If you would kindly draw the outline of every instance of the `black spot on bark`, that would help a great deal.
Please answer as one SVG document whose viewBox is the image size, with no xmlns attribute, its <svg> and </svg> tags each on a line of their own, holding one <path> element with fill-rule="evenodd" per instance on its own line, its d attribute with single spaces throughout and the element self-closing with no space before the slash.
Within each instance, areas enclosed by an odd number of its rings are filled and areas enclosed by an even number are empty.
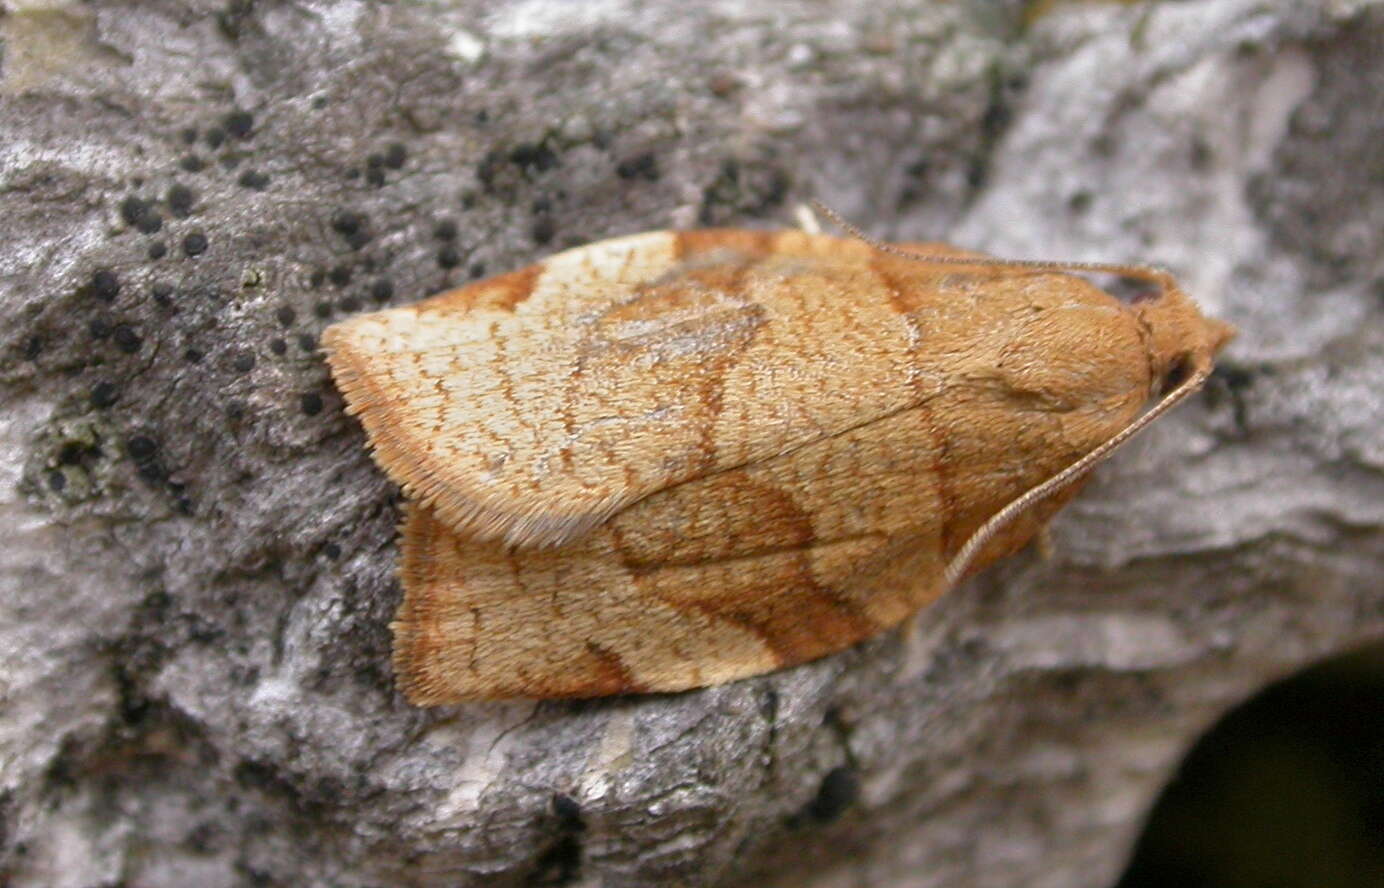
<svg viewBox="0 0 1384 888">
<path fill-rule="evenodd" d="M 187 154 L 182 157 L 179 162 L 179 166 L 185 171 L 191 173 L 196 173 L 202 171 L 206 165 L 204 161 L 198 156 L 194 154 Z"/>
<path fill-rule="evenodd" d="M 132 326 L 125 324 L 115 326 L 113 333 L 113 340 L 118 349 L 127 354 L 132 354 L 138 351 L 142 343 L 142 339 Z"/>
<path fill-rule="evenodd" d="M 301 395 L 300 400 L 300 406 L 303 413 L 308 416 L 315 416 L 323 410 L 324 403 L 320 394 L 312 392 Z"/>
<path fill-rule="evenodd" d="M 349 235 L 358 231 L 363 227 L 365 219 L 362 214 L 347 210 L 339 210 L 334 213 L 331 222 L 332 228 L 342 235 Z"/>
<path fill-rule="evenodd" d="M 158 447 L 156 442 L 150 437 L 143 435 L 135 435 L 126 440 L 125 449 L 127 454 L 136 465 L 136 473 L 143 480 L 152 484 L 159 484 L 166 480 L 166 472 L 156 458 Z"/>
<path fill-rule="evenodd" d="M 146 234 L 151 234 L 160 230 L 163 223 L 162 217 L 150 202 L 131 195 L 123 200 L 120 206 L 120 214 L 123 221 L 127 224 Z"/>
<path fill-rule="evenodd" d="M 296 312 L 291 306 L 281 306 L 276 313 L 276 318 L 280 325 L 287 327 L 292 325 L 296 319 Z"/>
<path fill-rule="evenodd" d="M 237 110 L 226 115 L 222 122 L 226 132 L 239 139 L 248 139 L 252 134 L 254 122 L 253 115 L 247 111 Z"/>
<path fill-rule="evenodd" d="M 147 254 L 150 259 L 155 260 L 163 258 L 167 253 L 167 247 L 164 241 L 156 241 L 151 243 L 148 249 Z"/>
<path fill-rule="evenodd" d="M 760 713 L 763 718 L 770 726 L 772 731 L 774 725 L 778 718 L 780 698 L 776 690 L 771 687 L 766 688 L 760 700 Z"/>
<path fill-rule="evenodd" d="M 540 855 L 535 872 L 528 884 L 536 886 L 561 886 L 570 884 L 579 878 L 581 865 L 581 845 L 576 836 L 567 835 L 561 837 Z"/>
<path fill-rule="evenodd" d="M 513 196 L 521 185 L 535 180 L 542 174 L 561 165 L 560 157 L 545 142 L 522 143 L 507 151 L 497 149 L 484 156 L 477 169 L 477 177 L 486 193 Z"/>
<path fill-rule="evenodd" d="M 497 151 L 492 150 L 482 157 L 477 166 L 476 177 L 487 193 L 493 193 L 498 190 L 497 187 L 500 170 L 504 167 L 504 156 Z"/>
<path fill-rule="evenodd" d="M 451 244 L 447 244 L 438 251 L 437 260 L 439 267 L 446 269 L 450 269 L 455 267 L 460 264 L 461 258 L 457 248 Z"/>
<path fill-rule="evenodd" d="M 788 174 L 777 166 L 769 152 L 764 156 L 743 164 L 735 158 L 729 158 L 724 161 L 717 176 L 704 191 L 699 217 L 702 225 L 718 225 L 727 218 L 739 214 L 762 215 L 781 206 L 791 185 Z"/>
<path fill-rule="evenodd" d="M 523 143 L 512 149 L 509 153 L 509 160 L 526 172 L 541 172 L 549 170 L 559 165 L 559 160 L 556 154 L 544 143 Z"/>
<path fill-rule="evenodd" d="M 553 238 L 556 232 L 556 225 L 550 217 L 544 216 L 535 220 L 531 230 L 531 236 L 535 244 L 542 246 L 548 244 Z"/>
<path fill-rule="evenodd" d="M 1256 377 L 1251 368 L 1226 361 L 1221 361 L 1212 372 L 1212 378 L 1219 380 L 1232 389 L 1241 390 L 1250 386 Z"/>
<path fill-rule="evenodd" d="M 331 226 L 347 243 L 353 251 L 359 249 L 369 242 L 371 235 L 368 228 L 368 220 L 366 216 L 358 212 L 347 210 L 338 210 L 332 215 Z"/>
<path fill-rule="evenodd" d="M 126 449 L 130 457 L 138 462 L 151 459 L 157 451 L 157 443 L 148 436 L 140 435 L 130 436 L 126 443 Z"/>
<path fill-rule="evenodd" d="M 205 821 L 192 829 L 183 840 L 183 845 L 195 854 L 202 855 L 208 855 L 215 852 L 219 848 L 218 840 L 222 834 L 222 829 L 216 824 L 210 821 Z"/>
<path fill-rule="evenodd" d="M 619 163 L 616 168 L 617 175 L 623 179 L 643 178 L 652 181 L 657 181 L 660 175 L 655 155 L 649 151 L 627 159 Z"/>
<path fill-rule="evenodd" d="M 526 881 L 529 886 L 557 886 L 568 885 L 580 878 L 582 857 L 581 835 L 586 829 L 578 803 L 570 797 L 563 794 L 554 794 L 551 804 L 555 824 L 556 838 L 537 859 L 534 870 Z"/>
<path fill-rule="evenodd" d="M 849 766 L 838 766 L 827 773 L 818 789 L 818 793 L 805 809 L 807 816 L 819 823 L 830 823 L 839 818 L 858 798 L 859 790 L 858 778 Z"/>
<path fill-rule="evenodd" d="M 207 237 L 202 232 L 194 232 L 187 235 L 183 241 L 183 249 L 186 255 L 190 257 L 195 257 L 205 252 L 209 244 Z"/>
<path fill-rule="evenodd" d="M 101 381 L 94 385 L 90 393 L 90 403 L 97 408 L 103 408 L 111 406 L 117 400 L 118 394 L 117 386 L 108 381 Z"/>
<path fill-rule="evenodd" d="M 136 474 L 144 481 L 150 484 L 160 484 L 166 480 L 167 476 L 162 466 L 155 459 L 137 463 Z"/>
<path fill-rule="evenodd" d="M 1247 391 L 1252 388 L 1261 369 L 1229 360 L 1222 360 L 1216 364 L 1206 388 L 1205 401 L 1213 408 L 1218 408 L 1224 403 L 1228 403 L 1231 408 L 1236 428 L 1242 437 L 1249 435 L 1251 423 Z"/>
<path fill-rule="evenodd" d="M 229 40 L 236 41 L 240 38 L 248 26 L 253 24 L 253 14 L 254 0 L 230 0 L 225 7 L 216 13 L 215 18 L 218 27 Z"/>
<path fill-rule="evenodd" d="M 370 293 L 373 300 L 377 302 L 384 302 L 390 299 L 394 293 L 394 287 L 391 280 L 384 278 L 376 281 L 372 284 Z"/>
<path fill-rule="evenodd" d="M 184 185 L 176 184 L 169 188 L 166 195 L 166 201 L 172 214 L 179 218 L 185 218 L 190 215 L 196 196 L 192 189 Z"/>
<path fill-rule="evenodd" d="M 1213 150 L 1205 138 L 1197 137 L 1192 140 L 1189 150 L 1189 158 L 1190 164 L 1194 170 L 1203 171 L 1209 168 L 1214 158 Z"/>
<path fill-rule="evenodd" d="M 121 285 L 119 280 L 115 273 L 108 269 L 98 269 L 93 274 L 88 287 L 92 295 L 107 302 L 112 302 L 120 291 Z"/>
<path fill-rule="evenodd" d="M 351 282 L 352 276 L 352 271 L 350 267 L 346 265 L 338 265 L 330 270 L 328 277 L 333 285 L 338 286 L 346 286 Z"/>
<path fill-rule="evenodd" d="M 559 828 L 569 831 L 576 832 L 585 831 L 585 826 L 580 805 L 568 795 L 559 793 L 552 796 L 552 810 L 558 821 Z"/>
<path fill-rule="evenodd" d="M 56 456 L 58 462 L 62 465 L 78 465 L 82 464 L 84 457 L 99 455 L 99 450 L 90 444 L 76 441 L 70 441 L 63 444 Z"/>
<path fill-rule="evenodd" d="M 270 181 L 269 176 L 256 170 L 251 169 L 242 172 L 237 181 L 240 186 L 253 190 L 259 191 L 263 191 L 267 188 Z"/>
</svg>

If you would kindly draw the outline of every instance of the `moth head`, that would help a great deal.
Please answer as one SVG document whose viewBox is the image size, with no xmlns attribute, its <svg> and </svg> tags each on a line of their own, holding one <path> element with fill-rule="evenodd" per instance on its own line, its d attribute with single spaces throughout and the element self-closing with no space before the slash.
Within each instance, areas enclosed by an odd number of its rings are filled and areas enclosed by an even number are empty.
<svg viewBox="0 0 1384 888">
<path fill-rule="evenodd" d="M 1162 397 L 1114 436 L 1061 471 L 1014 499 L 977 529 L 954 556 L 945 569 L 943 588 L 949 588 L 962 578 L 982 548 L 1010 522 L 1035 503 L 1070 485 L 1152 422 L 1195 392 L 1210 374 L 1215 355 L 1237 332 L 1232 325 L 1204 316 L 1168 273 L 1146 267 L 1077 263 L 1066 265 L 1066 270 L 1107 272 L 1156 283 L 1158 295 L 1135 303 L 1132 308 L 1146 331 L 1153 392 Z M 1017 263 L 1027 267 L 1052 267 L 1047 263 Z"/>
<path fill-rule="evenodd" d="M 1154 296 L 1135 303 L 1132 308 L 1148 332 L 1149 357 L 1154 380 L 1162 392 L 1170 391 L 1191 375 L 1208 373 L 1215 356 L 1237 333 L 1235 327 L 1222 321 L 1204 316 L 1168 273 L 1151 272 L 1152 282 L 1158 285 L 1160 292 Z"/>
</svg>

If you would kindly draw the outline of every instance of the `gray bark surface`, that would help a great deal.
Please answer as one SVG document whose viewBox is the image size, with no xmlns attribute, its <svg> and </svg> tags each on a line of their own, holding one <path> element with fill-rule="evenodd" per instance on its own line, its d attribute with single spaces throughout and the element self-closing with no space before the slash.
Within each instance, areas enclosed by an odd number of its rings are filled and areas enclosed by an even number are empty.
<svg viewBox="0 0 1384 888">
<path fill-rule="evenodd" d="M 0 24 L 0 678 L 0 883 L 22 886 L 447 885 L 1103 886 L 1116 879 L 1146 810 L 1187 746 L 1221 713 L 1276 677 L 1384 634 L 1384 151 L 1384 10 L 1377 1 L 1234 0 L 1154 4 L 832 3 L 278 2 L 5 3 Z M 314 338 L 331 321 L 380 304 L 400 304 L 598 237 L 697 224 L 789 226 L 794 201 L 816 196 L 882 238 L 941 239 L 1004 256 L 1151 262 L 1171 267 L 1204 308 L 1242 328 L 1209 389 L 1118 455 L 1053 525 L 1054 557 L 1024 553 L 952 594 L 902 629 L 815 664 L 696 693 L 577 702 L 520 702 L 414 710 L 393 692 L 388 660 L 397 500 L 330 384 Z"/>
</svg>

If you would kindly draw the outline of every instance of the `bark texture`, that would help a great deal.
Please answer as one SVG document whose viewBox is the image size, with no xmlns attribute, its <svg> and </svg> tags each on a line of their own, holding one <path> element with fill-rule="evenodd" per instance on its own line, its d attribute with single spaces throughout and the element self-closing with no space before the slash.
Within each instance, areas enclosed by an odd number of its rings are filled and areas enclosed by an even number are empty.
<svg viewBox="0 0 1384 888">
<path fill-rule="evenodd" d="M 0 882 L 21 886 L 470 885 L 1099 886 L 1115 880 L 1146 808 L 1187 746 L 1217 715 L 1275 677 L 1384 634 L 1384 189 L 1384 3 L 1215 0 L 1192 4 L 796 3 L 472 2 L 164 2 L 10 2 L 0 16 L 0 541 Z M 814 664 L 701 692 L 568 703 L 505 703 L 417 711 L 396 696 L 387 670 L 397 502 L 328 381 L 314 339 L 325 323 L 365 307 L 408 301 L 597 237 L 695 224 L 789 225 L 792 202 L 815 195 L 890 240 L 939 238 L 1004 256 L 1155 262 L 1172 268 L 1205 309 L 1242 328 L 1208 391 L 1116 457 L 1054 525 L 1055 557 L 1024 554 L 952 594 L 902 630 Z"/>
</svg>

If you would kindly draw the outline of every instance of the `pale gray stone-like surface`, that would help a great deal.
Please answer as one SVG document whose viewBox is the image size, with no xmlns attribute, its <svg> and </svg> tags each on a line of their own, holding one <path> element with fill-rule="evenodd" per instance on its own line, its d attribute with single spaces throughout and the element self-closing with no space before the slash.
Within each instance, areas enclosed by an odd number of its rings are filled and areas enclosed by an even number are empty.
<svg viewBox="0 0 1384 888">
<path fill-rule="evenodd" d="M 1184 749 L 1212 719 L 1272 678 L 1384 634 L 1384 188 L 1384 13 L 1377 2 L 1303 4 L 1280 0 L 1057 6 L 1027 22 L 1019 3 L 509 3 L 31 2 L 0 3 L 0 528 L 0 882 L 17 886 L 470 885 L 1098 886 L 1114 881 L 1145 811 Z M 905 629 L 816 664 L 703 692 L 575 703 L 511 703 L 416 711 L 391 691 L 387 624 L 399 594 L 391 575 L 396 500 L 331 388 L 313 338 L 329 321 L 381 303 L 399 304 L 585 240 L 671 225 L 789 225 L 792 202 L 816 195 L 881 237 L 938 238 L 1011 256 L 1149 261 L 1171 266 L 1208 310 L 1243 328 L 1209 390 L 1118 456 L 1054 525 L 1055 558 L 1024 554 L 952 594 Z"/>
</svg>

